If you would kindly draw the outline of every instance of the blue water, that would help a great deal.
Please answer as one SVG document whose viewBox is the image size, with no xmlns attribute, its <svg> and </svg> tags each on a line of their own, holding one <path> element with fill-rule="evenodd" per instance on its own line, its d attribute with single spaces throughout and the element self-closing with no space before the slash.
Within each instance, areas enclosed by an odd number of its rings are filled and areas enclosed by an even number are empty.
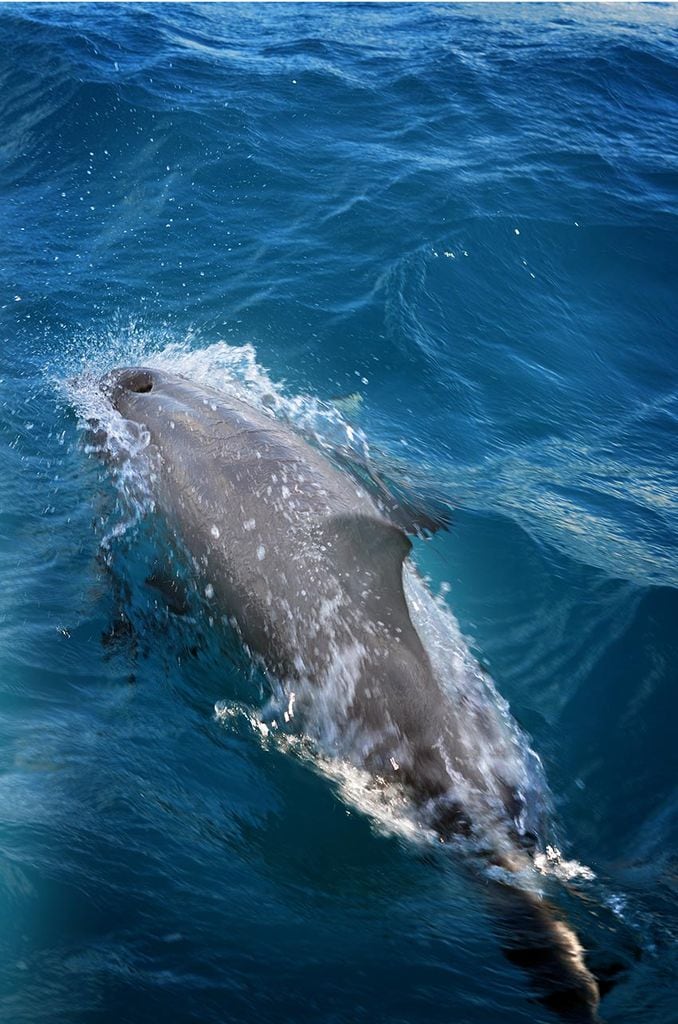
<svg viewBox="0 0 678 1024">
<path fill-rule="evenodd" d="M 85 446 L 86 394 L 66 382 L 93 378 L 118 363 L 153 361 L 274 402 L 295 423 L 356 438 L 433 501 L 453 509 L 453 528 L 415 546 L 415 561 L 445 602 L 544 763 L 562 857 L 596 874 L 563 897 L 586 945 L 614 960 L 631 948 L 630 967 L 602 1004 L 606 1021 L 670 1024 L 676 1013 L 678 530 L 678 288 L 678 31 L 672 6 L 14 5 L 0 8 L 0 431 L 0 688 L 0 789 L 1 1013 L 10 1024 L 111 1024 L 151 1022 L 547 1022 L 523 975 L 504 959 L 481 881 L 455 860 L 375 819 L 317 764 L 262 740 L 243 718 L 214 715 L 221 702 L 253 700 L 249 665 L 231 639 L 214 640 L 208 621 L 176 622 L 136 585 L 154 515 Z"/>
</svg>

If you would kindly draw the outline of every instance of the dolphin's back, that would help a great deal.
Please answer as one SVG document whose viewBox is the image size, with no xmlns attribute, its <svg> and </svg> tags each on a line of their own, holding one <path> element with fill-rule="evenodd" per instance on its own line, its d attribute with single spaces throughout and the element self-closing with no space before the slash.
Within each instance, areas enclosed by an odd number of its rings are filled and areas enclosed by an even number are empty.
<svg viewBox="0 0 678 1024">
<path fill-rule="evenodd" d="M 145 425 L 156 461 L 159 503 L 176 520 L 180 534 L 215 594 L 240 623 L 245 636 L 255 649 L 271 648 L 274 634 L 278 650 L 284 634 L 284 620 L 325 632 L 331 627 L 343 642 L 366 629 L 400 637 L 427 660 L 408 614 L 402 583 L 402 563 L 412 545 L 404 532 L 387 519 L 357 481 L 340 471 L 290 428 L 244 403 L 178 377 L 155 370 L 116 370 L 113 388 L 114 401 L 121 413 Z"/>
</svg>

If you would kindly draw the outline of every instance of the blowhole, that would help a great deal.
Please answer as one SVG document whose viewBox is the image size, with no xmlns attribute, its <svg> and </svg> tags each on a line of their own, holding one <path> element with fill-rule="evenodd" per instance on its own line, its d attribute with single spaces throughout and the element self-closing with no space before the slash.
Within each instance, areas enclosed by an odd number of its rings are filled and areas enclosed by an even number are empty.
<svg viewBox="0 0 678 1024">
<path fill-rule="evenodd" d="M 153 378 L 150 372 L 142 370 L 133 372 L 120 382 L 127 390 L 136 393 L 143 394 L 150 393 L 153 388 Z"/>
</svg>

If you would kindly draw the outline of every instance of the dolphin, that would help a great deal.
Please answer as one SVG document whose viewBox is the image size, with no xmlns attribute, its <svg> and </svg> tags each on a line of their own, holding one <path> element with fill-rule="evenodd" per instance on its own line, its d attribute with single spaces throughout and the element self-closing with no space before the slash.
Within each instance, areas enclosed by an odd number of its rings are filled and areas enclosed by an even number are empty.
<svg viewBox="0 0 678 1024">
<path fill-rule="evenodd" d="M 474 759 L 475 737 L 502 743 L 506 727 L 501 715 L 452 698 L 439 681 L 409 612 L 403 585 L 403 566 L 411 547 L 409 536 L 361 482 L 334 464 L 288 425 L 233 397 L 157 368 L 128 367 L 113 370 L 100 381 L 101 390 L 120 415 L 146 432 L 156 503 L 185 546 L 206 599 L 231 620 L 249 650 L 284 687 L 290 715 L 330 751 L 380 780 L 402 787 L 424 823 L 446 842 L 457 834 L 470 835 L 502 877 L 531 867 L 535 838 L 525 826 L 525 799 L 507 771 Z M 600 993 L 573 928 L 539 895 L 501 879 L 494 881 L 495 903 L 511 934 L 505 955 L 530 974 L 542 1000 L 568 1021 L 595 1021 Z"/>
</svg>

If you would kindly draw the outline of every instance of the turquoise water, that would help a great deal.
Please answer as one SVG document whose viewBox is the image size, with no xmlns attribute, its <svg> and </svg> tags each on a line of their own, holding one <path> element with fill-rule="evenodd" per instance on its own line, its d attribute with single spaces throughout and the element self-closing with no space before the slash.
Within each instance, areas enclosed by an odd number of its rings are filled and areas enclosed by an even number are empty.
<svg viewBox="0 0 678 1024">
<path fill-rule="evenodd" d="M 548 880 L 594 954 L 631 965 L 602 1004 L 606 1021 L 670 1024 L 675 1012 L 677 824 L 676 755 L 678 392 L 676 18 L 671 6 L 17 6 L 0 9 L 1 387 L 0 878 L 3 1018 L 15 1024 L 168 1021 L 466 1022 L 554 1020 L 532 999 L 527 979 L 504 959 L 481 879 L 421 837 L 406 835 L 315 762 L 261 738 L 246 714 L 215 714 L 215 708 L 255 707 L 258 683 L 232 637 L 216 636 L 206 619 L 176 620 L 143 590 L 144 570 L 162 528 L 136 484 L 89 455 L 83 429 L 97 376 L 119 363 L 156 362 L 270 405 L 296 425 L 354 446 L 401 475 L 427 500 L 454 510 L 452 529 L 415 544 L 415 561 L 445 603 L 543 762 L 553 804 L 549 835 L 575 873 L 573 894 L 553 876 Z"/>
</svg>

